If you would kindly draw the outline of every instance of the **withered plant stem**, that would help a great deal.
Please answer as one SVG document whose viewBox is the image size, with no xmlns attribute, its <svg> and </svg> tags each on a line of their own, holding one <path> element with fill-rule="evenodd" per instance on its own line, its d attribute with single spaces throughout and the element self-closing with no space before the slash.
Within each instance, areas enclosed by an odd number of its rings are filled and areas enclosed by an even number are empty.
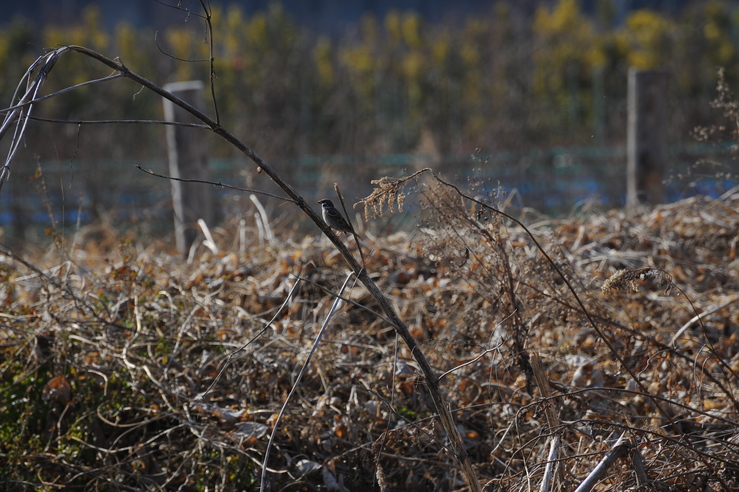
<svg viewBox="0 0 739 492">
<path fill-rule="evenodd" d="M 645 395 L 646 394 L 662 416 L 668 421 L 677 434 L 683 434 L 679 427 L 658 401 L 648 390 L 639 379 L 633 369 L 626 364 L 623 358 L 614 347 L 611 341 L 596 323 L 569 280 L 536 239 L 532 232 L 519 220 L 503 211 L 489 205 L 462 192 L 457 186 L 442 179 L 430 167 L 424 170 L 431 174 L 436 181 L 452 189 L 461 197 L 510 220 L 522 228 L 527 235 L 533 242 L 539 251 L 565 284 L 575 299 L 581 311 L 586 317 L 589 323 L 614 357 L 629 374 Z"/>
</svg>

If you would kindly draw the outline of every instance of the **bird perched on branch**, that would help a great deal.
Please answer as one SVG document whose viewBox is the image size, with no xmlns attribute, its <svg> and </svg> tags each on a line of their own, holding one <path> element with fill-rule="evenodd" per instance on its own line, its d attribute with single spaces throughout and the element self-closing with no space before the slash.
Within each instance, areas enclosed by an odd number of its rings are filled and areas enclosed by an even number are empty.
<svg viewBox="0 0 739 492">
<path fill-rule="evenodd" d="M 326 224 L 332 229 L 349 234 L 355 234 L 357 237 L 362 238 L 359 234 L 356 233 L 350 223 L 346 221 L 339 211 L 334 206 L 331 200 L 325 198 L 318 201 L 322 206 L 322 216 Z"/>
</svg>

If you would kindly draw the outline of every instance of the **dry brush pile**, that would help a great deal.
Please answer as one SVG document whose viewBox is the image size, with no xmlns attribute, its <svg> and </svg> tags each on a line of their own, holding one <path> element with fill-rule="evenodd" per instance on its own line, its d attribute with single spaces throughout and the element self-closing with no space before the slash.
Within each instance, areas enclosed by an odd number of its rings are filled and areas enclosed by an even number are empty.
<svg viewBox="0 0 739 492">
<path fill-rule="evenodd" d="M 15 490 L 54 490 L 61 486 L 87 490 L 255 490 L 268 441 L 277 424 L 268 470 L 272 490 L 463 490 L 466 482 L 445 447 L 445 436 L 414 360 L 361 285 L 353 285 L 343 295 L 350 300 L 332 320 L 280 422 L 276 419 L 346 274 L 346 262 L 324 238 L 283 234 L 278 245 L 261 243 L 254 229 L 240 245 L 236 220 L 214 231 L 219 252 L 203 248 L 190 265 L 165 252 L 161 244 L 142 249 L 136 240 L 119 240 L 108 231 L 92 231 L 71 250 L 59 243 L 39 261 L 0 249 L 0 484 Z M 622 212 L 558 221 L 539 221 L 528 226 L 557 268 L 553 266 L 522 227 L 462 196 L 454 189 L 435 181 L 419 185 L 421 228 L 366 241 L 366 268 L 403 318 L 436 369 L 481 485 L 487 490 L 538 490 L 548 463 L 556 465 L 550 490 L 573 490 L 623 434 L 628 451 L 605 472 L 598 490 L 735 490 L 739 487 L 738 296 L 739 195 L 733 193 L 716 200 L 695 198 L 630 216 Z M 382 213 L 380 199 L 397 199 L 401 188 L 385 182 L 367 207 Z M 556 437 L 557 460 L 547 459 Z"/>
</svg>

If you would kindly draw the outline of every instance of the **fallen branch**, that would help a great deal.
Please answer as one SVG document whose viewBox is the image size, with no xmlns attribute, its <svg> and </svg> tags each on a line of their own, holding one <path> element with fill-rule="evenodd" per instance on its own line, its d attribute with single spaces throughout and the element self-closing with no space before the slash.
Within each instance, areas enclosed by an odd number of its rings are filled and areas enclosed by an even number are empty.
<svg viewBox="0 0 739 492">
<path fill-rule="evenodd" d="M 611 449 L 603 458 L 588 476 L 577 488 L 574 492 L 589 492 L 596 484 L 616 460 L 624 455 L 630 449 L 630 443 L 625 440 L 625 433 L 623 433 Z"/>
</svg>

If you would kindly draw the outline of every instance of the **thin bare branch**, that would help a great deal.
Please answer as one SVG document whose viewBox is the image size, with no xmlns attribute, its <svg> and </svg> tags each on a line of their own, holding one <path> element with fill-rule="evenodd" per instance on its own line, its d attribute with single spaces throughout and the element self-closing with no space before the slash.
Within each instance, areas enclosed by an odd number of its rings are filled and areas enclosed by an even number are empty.
<svg viewBox="0 0 739 492">
<path fill-rule="evenodd" d="M 258 190 L 231 185 L 218 181 L 218 182 L 207 180 L 176 178 L 171 176 L 160 174 L 148 169 L 143 168 L 141 165 L 134 166 L 141 171 L 150 175 L 164 179 L 184 182 L 199 183 L 206 184 L 228 189 L 262 195 L 288 202 L 296 203 L 294 200 Z"/>
<path fill-rule="evenodd" d="M 195 123 L 190 123 L 170 121 L 160 120 L 127 120 L 123 119 L 103 120 L 74 120 L 49 118 L 34 116 L 30 116 L 29 119 L 35 121 L 61 124 L 84 125 L 96 125 L 119 124 L 127 124 L 144 125 L 151 124 L 155 125 L 187 127 L 205 129 L 210 129 L 207 125 Z"/>
<path fill-rule="evenodd" d="M 292 387 L 285 400 L 276 420 L 266 448 L 262 470 L 260 486 L 260 491 L 266 491 L 266 480 L 269 457 L 271 448 L 282 417 L 292 396 L 300 385 L 300 382 L 318 346 L 323 335 L 334 315 L 341 305 L 342 301 L 337 296 L 333 302 L 329 311 L 315 339 L 310 351 L 299 372 Z M 341 296 L 348 286 L 355 274 L 350 273 L 346 278 L 342 286 L 339 291 L 339 296 Z"/>
<path fill-rule="evenodd" d="M 230 353 L 217 375 L 206 390 L 197 396 L 196 399 L 204 399 L 217 383 L 235 355 L 242 351 L 263 335 L 272 325 L 288 304 L 295 294 L 300 284 L 300 278 L 298 278 L 293 285 L 293 286 L 280 307 L 276 311 L 272 318 L 260 331 L 240 347 Z"/>
</svg>

